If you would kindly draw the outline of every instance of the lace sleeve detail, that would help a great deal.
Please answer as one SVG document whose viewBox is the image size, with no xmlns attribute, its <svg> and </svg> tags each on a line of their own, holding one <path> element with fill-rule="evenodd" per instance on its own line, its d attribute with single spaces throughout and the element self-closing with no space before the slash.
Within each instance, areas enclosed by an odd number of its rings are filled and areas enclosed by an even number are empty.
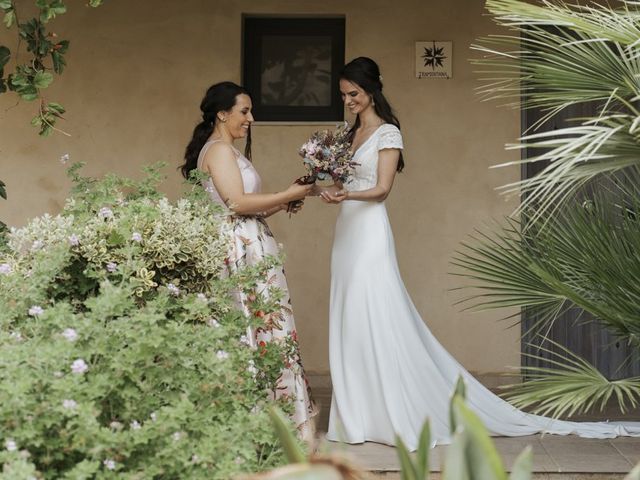
<svg viewBox="0 0 640 480">
<path fill-rule="evenodd" d="M 381 132 L 378 138 L 378 144 L 377 146 L 378 150 L 387 149 L 403 149 L 403 142 L 401 133 L 399 129 L 395 126 L 390 124 L 386 124 L 381 128 Z"/>
</svg>

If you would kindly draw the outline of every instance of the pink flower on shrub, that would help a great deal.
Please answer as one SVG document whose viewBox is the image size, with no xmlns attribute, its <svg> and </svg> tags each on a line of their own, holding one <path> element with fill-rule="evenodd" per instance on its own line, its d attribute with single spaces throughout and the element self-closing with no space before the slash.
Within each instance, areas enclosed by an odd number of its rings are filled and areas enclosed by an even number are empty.
<svg viewBox="0 0 640 480">
<path fill-rule="evenodd" d="M 78 337 L 78 335 L 76 331 L 72 328 L 68 328 L 63 331 L 62 336 L 66 339 L 71 342 L 75 341 Z"/>
<path fill-rule="evenodd" d="M 221 360 L 225 360 L 228 359 L 229 355 L 228 352 L 227 352 L 223 350 L 218 350 L 216 354 L 217 358 Z"/>
<path fill-rule="evenodd" d="M 88 369 L 88 365 L 86 363 L 83 359 L 77 359 L 72 363 L 71 368 L 72 372 L 76 374 L 81 374 L 85 373 Z"/>
<path fill-rule="evenodd" d="M 41 306 L 35 305 L 28 310 L 28 314 L 31 316 L 37 316 L 41 315 L 44 311 Z"/>
<path fill-rule="evenodd" d="M 12 266 L 7 263 L 3 263 L 1 264 L 0 265 L 0 274 L 4 274 L 7 275 L 11 273 L 12 273 Z"/>
<path fill-rule="evenodd" d="M 140 242 L 142 241 L 142 235 L 138 232 L 134 232 L 132 235 L 131 240 L 139 243 Z"/>
<path fill-rule="evenodd" d="M 112 210 L 107 207 L 102 207 L 98 213 L 98 216 L 104 219 L 108 219 L 113 218 L 113 214 Z"/>
<path fill-rule="evenodd" d="M 74 234 L 73 234 L 67 238 L 69 242 L 72 246 L 76 246 L 79 245 L 80 241 L 78 236 Z"/>
</svg>

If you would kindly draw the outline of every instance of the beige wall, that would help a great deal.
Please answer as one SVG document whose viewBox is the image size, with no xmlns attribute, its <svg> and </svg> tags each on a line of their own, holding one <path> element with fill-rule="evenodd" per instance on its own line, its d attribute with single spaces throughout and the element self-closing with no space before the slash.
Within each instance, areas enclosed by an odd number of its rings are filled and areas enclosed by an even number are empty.
<svg viewBox="0 0 640 480">
<path fill-rule="evenodd" d="M 207 85 L 225 79 L 240 81 L 241 13 L 338 14 L 346 16 L 346 59 L 361 55 L 372 56 L 381 66 L 387 95 L 402 121 L 407 168 L 398 178 L 387 204 L 395 235 L 401 271 L 419 312 L 443 344 L 470 370 L 481 373 L 503 371 L 507 365 L 518 365 L 518 328 L 507 330 L 507 323 L 497 321 L 504 313 L 468 314 L 451 305 L 459 297 L 447 291 L 461 282 L 448 274 L 451 255 L 473 228 L 509 212 L 513 205 L 497 195 L 493 188 L 518 178 L 518 169 L 487 170 L 489 166 L 515 157 L 503 150 L 503 144 L 515 139 L 519 130 L 519 113 L 479 101 L 472 91 L 478 84 L 468 60 L 473 54 L 468 47 L 475 38 L 495 31 L 479 0 L 284 0 L 181 0 L 110 0 L 96 11 L 70 1 L 70 12 L 53 23 L 61 38 L 71 38 L 67 70 L 46 95 L 68 108 L 67 121 L 60 125 L 72 135 L 41 139 L 28 124 L 36 104 L 15 104 L 15 96 L 0 95 L 0 177 L 8 186 L 9 202 L 0 201 L 0 219 L 19 226 L 32 216 L 59 210 L 69 186 L 58 157 L 68 152 L 73 160 L 88 161 L 86 172 L 99 175 L 108 172 L 137 176 L 142 165 L 161 160 L 170 162 L 165 190 L 172 197 L 179 195 L 182 180 L 174 169 L 181 161 L 181 155 L 199 115 L 198 105 Z M 322 373 L 328 371 L 328 297 L 330 248 L 337 209 L 312 198 L 301 215 L 289 220 L 284 214 L 269 221 L 287 252 L 287 271 L 307 370 Z M 268 190 L 282 188 L 302 172 L 296 149 L 317 126 L 311 125 L 258 125 L 254 127 L 254 160 Z M 454 41 L 453 80 L 414 79 L 414 42 L 436 39 Z M 0 42 L 15 46 L 13 38 L 0 27 Z"/>
</svg>

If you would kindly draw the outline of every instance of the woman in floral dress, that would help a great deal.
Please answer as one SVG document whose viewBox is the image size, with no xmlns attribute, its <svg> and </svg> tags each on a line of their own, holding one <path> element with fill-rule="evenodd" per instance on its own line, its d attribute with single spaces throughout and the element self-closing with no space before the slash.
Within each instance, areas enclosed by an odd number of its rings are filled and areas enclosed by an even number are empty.
<svg viewBox="0 0 640 480">
<path fill-rule="evenodd" d="M 301 201 L 309 192 L 312 186 L 293 184 L 283 191 L 275 193 L 261 193 L 261 180 L 251 161 L 251 145 L 250 126 L 253 121 L 251 96 L 246 89 L 231 82 L 221 82 L 210 87 L 201 103 L 202 121 L 195 127 L 192 139 L 186 149 L 185 161 L 180 170 L 187 179 L 193 169 L 197 169 L 208 174 L 209 178 L 203 185 L 213 201 L 228 209 L 233 239 L 228 261 L 229 269 L 233 271 L 245 266 L 258 264 L 266 257 L 279 254 L 279 248 L 264 218 L 286 209 L 289 202 L 295 202 L 294 212 L 300 208 Z M 313 433 L 311 419 L 316 413 L 300 358 L 295 327 L 286 279 L 281 266 L 269 270 L 263 284 L 257 287 L 264 294 L 268 294 L 268 286 L 277 287 L 283 294 L 280 311 L 264 317 L 264 327 L 252 332 L 248 340 L 253 348 L 263 348 L 271 341 L 283 341 L 292 346 L 291 354 L 284 365 L 274 393 L 274 398 L 289 397 L 294 403 L 293 420 L 303 438 L 309 438 Z M 250 315 L 249 299 L 242 295 L 237 298 L 239 308 Z M 234 141 L 246 137 L 246 146 L 244 155 L 233 146 Z"/>
</svg>

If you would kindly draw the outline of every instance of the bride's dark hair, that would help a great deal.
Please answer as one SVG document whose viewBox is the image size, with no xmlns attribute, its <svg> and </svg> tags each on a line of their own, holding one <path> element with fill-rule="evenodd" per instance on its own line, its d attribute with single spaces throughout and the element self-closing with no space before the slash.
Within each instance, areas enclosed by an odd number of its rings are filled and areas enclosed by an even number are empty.
<svg viewBox="0 0 640 480">
<path fill-rule="evenodd" d="M 393 112 L 392 108 L 382 92 L 383 86 L 379 68 L 375 61 L 367 57 L 358 57 L 346 64 L 340 72 L 340 78 L 347 80 L 359 86 L 373 98 L 375 113 L 387 123 L 394 125 L 400 130 L 400 124 Z M 359 115 L 349 133 L 352 139 L 356 130 L 360 125 Z M 401 150 L 397 170 L 400 173 L 404 167 L 404 160 Z"/>
<path fill-rule="evenodd" d="M 215 126 L 218 121 L 217 113 L 221 111 L 230 111 L 236 103 L 237 96 L 241 94 L 245 94 L 251 97 L 250 93 L 243 87 L 229 81 L 225 81 L 213 85 L 209 87 L 200 105 L 200 109 L 202 113 L 202 121 L 195 127 L 191 140 L 186 148 L 184 157 L 186 162 L 179 167 L 183 176 L 188 179 L 191 171 L 197 168 L 197 161 L 201 150 L 213 132 Z M 246 140 L 245 151 L 245 157 L 251 161 L 251 130 L 249 129 Z"/>
</svg>

